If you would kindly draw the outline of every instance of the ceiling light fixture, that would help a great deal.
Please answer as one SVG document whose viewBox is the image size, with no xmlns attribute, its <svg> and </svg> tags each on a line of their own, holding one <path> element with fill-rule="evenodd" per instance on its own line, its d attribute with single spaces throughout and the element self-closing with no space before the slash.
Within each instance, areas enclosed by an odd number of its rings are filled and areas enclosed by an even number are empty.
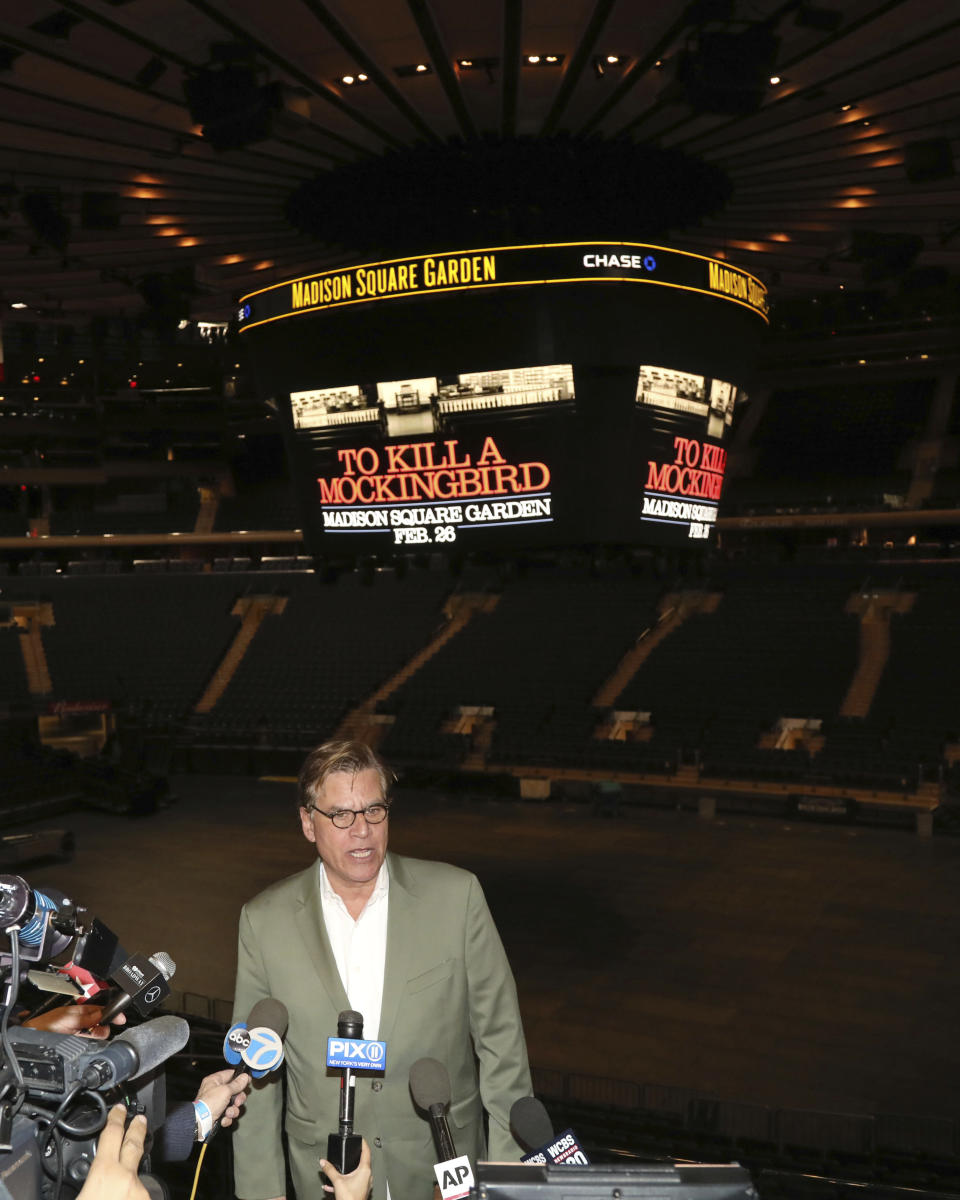
<svg viewBox="0 0 960 1200">
<path fill-rule="evenodd" d="M 561 54 L 542 54 L 537 53 L 524 55 L 522 59 L 522 65 L 541 67 L 556 67 L 562 64 L 565 56 Z"/>
</svg>

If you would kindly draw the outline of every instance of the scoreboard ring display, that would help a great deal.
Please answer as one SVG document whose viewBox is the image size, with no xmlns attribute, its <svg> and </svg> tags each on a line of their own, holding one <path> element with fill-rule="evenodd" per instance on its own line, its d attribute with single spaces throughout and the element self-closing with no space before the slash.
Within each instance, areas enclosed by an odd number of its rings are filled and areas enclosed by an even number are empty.
<svg viewBox="0 0 960 1200">
<path fill-rule="evenodd" d="M 727 262 L 658 245 L 607 241 L 463 249 L 342 267 L 277 283 L 242 298 L 237 321 L 264 393 L 274 397 L 281 412 L 308 548 L 323 556 L 488 549 L 598 543 L 704 545 L 714 533 L 732 427 L 769 316 L 763 282 Z"/>
</svg>

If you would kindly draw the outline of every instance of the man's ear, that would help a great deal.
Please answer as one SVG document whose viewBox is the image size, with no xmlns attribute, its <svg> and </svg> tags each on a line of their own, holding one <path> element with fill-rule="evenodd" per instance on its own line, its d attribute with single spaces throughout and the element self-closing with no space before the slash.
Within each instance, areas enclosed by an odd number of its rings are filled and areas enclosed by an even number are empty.
<svg viewBox="0 0 960 1200">
<path fill-rule="evenodd" d="M 299 811 L 301 822 L 301 826 L 304 837 L 310 842 L 315 844 L 316 838 L 311 811 L 307 808 L 301 807 Z"/>
</svg>

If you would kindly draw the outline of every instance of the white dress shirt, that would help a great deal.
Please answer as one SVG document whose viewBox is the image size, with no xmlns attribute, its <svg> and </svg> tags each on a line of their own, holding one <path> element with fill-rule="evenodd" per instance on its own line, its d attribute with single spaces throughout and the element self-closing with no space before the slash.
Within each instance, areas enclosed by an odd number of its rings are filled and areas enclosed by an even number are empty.
<svg viewBox="0 0 960 1200">
<path fill-rule="evenodd" d="M 324 922 L 339 974 L 351 1006 L 363 1016 L 363 1039 L 377 1041 L 381 1014 L 386 951 L 389 879 L 386 863 L 382 864 L 372 893 L 359 917 L 355 921 L 350 915 L 343 900 L 330 886 L 322 861 L 319 865 L 319 881 Z"/>
</svg>

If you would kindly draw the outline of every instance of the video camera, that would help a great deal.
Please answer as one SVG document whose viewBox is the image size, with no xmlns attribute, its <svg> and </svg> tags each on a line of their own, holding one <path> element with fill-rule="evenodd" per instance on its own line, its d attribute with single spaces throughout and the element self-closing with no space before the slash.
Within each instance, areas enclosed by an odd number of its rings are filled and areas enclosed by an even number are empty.
<svg viewBox="0 0 960 1200">
<path fill-rule="evenodd" d="M 20 876 L 0 875 L 0 1194 L 0 1200 L 70 1200 L 84 1184 L 110 1106 L 122 1101 L 132 1115 L 144 1113 L 152 1130 L 163 1124 L 166 1109 L 163 1064 L 186 1045 L 190 1029 L 183 1019 L 165 1014 L 128 1028 L 108 1042 L 9 1024 L 22 983 L 27 980 L 42 989 L 84 999 L 115 986 L 121 995 L 108 1008 L 115 1012 L 130 1005 L 144 1017 L 170 991 L 166 983 L 174 968 L 165 954 L 149 960 L 126 952 L 106 926 L 54 889 L 35 890 Z M 70 958 L 64 966 L 52 967 L 53 958 Z M 149 1158 L 145 1154 L 140 1171 L 149 1172 Z"/>
</svg>

